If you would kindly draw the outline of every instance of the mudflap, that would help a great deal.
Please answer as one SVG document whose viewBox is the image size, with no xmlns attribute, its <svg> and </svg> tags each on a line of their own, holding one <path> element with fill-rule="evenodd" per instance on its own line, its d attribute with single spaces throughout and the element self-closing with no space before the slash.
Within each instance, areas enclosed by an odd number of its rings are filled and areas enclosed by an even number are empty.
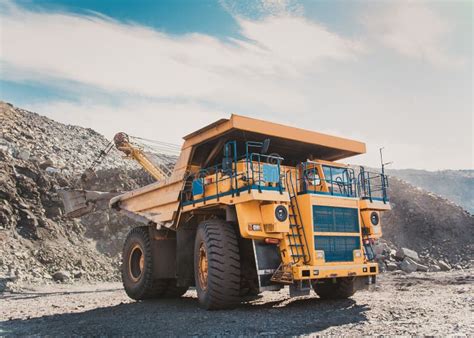
<svg viewBox="0 0 474 338">
<path fill-rule="evenodd" d="M 171 279 L 176 278 L 177 269 L 176 252 L 176 237 L 170 233 L 170 230 L 157 230 L 152 227 L 149 227 L 152 240 L 153 270 L 153 277 L 157 279 Z"/>
<path fill-rule="evenodd" d="M 176 236 L 177 238 L 177 249 L 176 253 L 177 269 L 177 286 L 195 286 L 194 269 L 194 242 L 196 235 L 196 226 L 192 224 L 183 223 L 180 227 L 178 227 Z"/>
<path fill-rule="evenodd" d="M 267 244 L 263 241 L 259 240 L 252 240 L 254 254 L 255 258 L 257 275 L 258 276 L 259 290 L 260 292 L 265 291 L 277 291 L 281 289 L 284 285 L 273 283 L 271 280 L 271 278 L 276 270 L 277 270 L 281 262 L 281 259 L 279 251 L 278 246 L 271 244 Z"/>
</svg>

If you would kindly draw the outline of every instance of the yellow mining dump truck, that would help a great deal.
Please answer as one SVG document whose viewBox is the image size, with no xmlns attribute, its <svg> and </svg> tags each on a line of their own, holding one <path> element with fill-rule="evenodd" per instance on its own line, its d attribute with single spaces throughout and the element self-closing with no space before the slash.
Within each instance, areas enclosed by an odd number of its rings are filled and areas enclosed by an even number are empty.
<svg viewBox="0 0 474 338">
<path fill-rule="evenodd" d="M 349 298 L 357 289 L 374 282 L 378 269 L 371 246 L 373 240 L 381 236 L 380 212 L 390 209 L 386 191 L 388 181 L 384 174 L 368 172 L 363 168 L 355 169 L 335 161 L 366 152 L 364 143 L 232 114 L 231 119 L 222 119 L 187 136 L 172 174 L 168 177 L 148 186 L 114 197 L 110 203 L 112 207 L 148 225 L 130 230 L 124 246 L 122 276 L 125 290 L 130 297 L 136 300 L 165 297 L 180 297 L 190 286 L 195 286 L 201 306 L 207 309 L 229 308 L 265 290 L 278 290 L 289 284 L 290 296 L 308 295 L 311 288 L 322 298 Z"/>
</svg>

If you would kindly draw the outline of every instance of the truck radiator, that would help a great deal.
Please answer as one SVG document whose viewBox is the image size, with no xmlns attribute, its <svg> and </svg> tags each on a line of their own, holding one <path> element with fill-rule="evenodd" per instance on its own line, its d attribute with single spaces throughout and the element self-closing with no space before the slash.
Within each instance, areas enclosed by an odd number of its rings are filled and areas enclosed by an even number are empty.
<svg viewBox="0 0 474 338">
<path fill-rule="evenodd" d="M 349 262 L 354 260 L 353 251 L 361 248 L 360 235 L 354 236 L 349 236 L 349 234 L 359 234 L 360 230 L 358 212 L 358 208 L 350 208 L 336 207 L 313 205 L 313 231 L 319 233 L 314 236 L 315 250 L 324 251 L 326 262 Z M 334 233 L 340 233 L 344 236 L 335 236 Z M 327 235 L 323 233 L 328 233 Z"/>
<path fill-rule="evenodd" d="M 333 207 L 325 206 L 313 205 L 313 226 L 315 232 L 346 232 L 359 233 L 358 208 L 353 208 Z"/>
<path fill-rule="evenodd" d="M 360 249 L 360 236 L 315 236 L 315 250 L 320 250 L 324 251 L 325 255 L 325 262 L 344 262 L 353 261 L 353 250 Z"/>
</svg>

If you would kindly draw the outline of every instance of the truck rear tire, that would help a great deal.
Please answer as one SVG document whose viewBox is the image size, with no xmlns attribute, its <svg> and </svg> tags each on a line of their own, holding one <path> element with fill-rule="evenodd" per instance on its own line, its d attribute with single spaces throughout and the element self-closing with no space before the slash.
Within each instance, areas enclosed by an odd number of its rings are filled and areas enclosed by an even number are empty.
<svg viewBox="0 0 474 338">
<path fill-rule="evenodd" d="M 140 300 L 163 297 L 170 283 L 170 279 L 153 279 L 153 257 L 152 253 L 151 240 L 148 227 L 144 226 L 134 228 L 129 232 L 124 244 L 122 259 L 122 280 L 124 288 L 128 296 L 135 300 Z"/>
<path fill-rule="evenodd" d="M 347 277 L 343 278 L 338 278 L 334 281 L 331 279 L 324 280 L 316 282 L 313 282 L 313 288 L 317 295 L 322 299 L 346 299 L 354 295 L 356 291 L 353 277 Z"/>
<path fill-rule="evenodd" d="M 218 219 L 205 221 L 199 224 L 195 240 L 194 255 L 194 267 L 196 288 L 200 305 L 204 308 L 210 310 L 229 308 L 237 305 L 240 301 L 240 261 L 238 240 L 234 227 L 229 223 Z"/>
</svg>

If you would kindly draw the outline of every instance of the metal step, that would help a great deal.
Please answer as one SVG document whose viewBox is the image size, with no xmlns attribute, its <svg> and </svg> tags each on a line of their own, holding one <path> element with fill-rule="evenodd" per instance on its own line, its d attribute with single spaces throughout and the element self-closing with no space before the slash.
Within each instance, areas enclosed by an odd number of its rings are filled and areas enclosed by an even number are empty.
<svg viewBox="0 0 474 338">
<path fill-rule="evenodd" d="M 307 255 L 301 254 L 291 254 L 291 257 L 301 257 L 302 258 L 306 256 Z"/>
<path fill-rule="evenodd" d="M 291 266 L 285 266 L 281 264 L 280 265 L 271 278 L 271 281 L 279 283 L 292 285 L 294 283 L 292 271 L 291 273 Z"/>
<path fill-rule="evenodd" d="M 287 234 L 287 237 L 292 237 L 290 238 L 297 237 L 301 237 L 301 234 L 297 233 L 293 234 Z"/>
</svg>

